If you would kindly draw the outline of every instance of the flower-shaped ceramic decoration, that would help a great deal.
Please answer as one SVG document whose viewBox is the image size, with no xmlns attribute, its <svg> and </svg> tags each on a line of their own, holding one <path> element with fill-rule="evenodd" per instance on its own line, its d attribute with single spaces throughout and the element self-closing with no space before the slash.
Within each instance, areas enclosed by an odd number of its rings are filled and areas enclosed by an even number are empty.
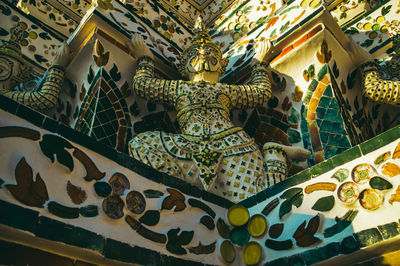
<svg viewBox="0 0 400 266">
<path fill-rule="evenodd" d="M 356 184 L 364 184 L 368 182 L 376 173 L 375 169 L 370 165 L 368 164 L 360 164 L 355 167 L 352 172 L 352 178 Z"/>
<path fill-rule="evenodd" d="M 358 185 L 353 182 L 344 182 L 339 188 L 337 194 L 338 192 L 338 197 L 341 201 L 349 204 L 353 203 L 357 200 L 360 193 L 360 191 Z"/>
<path fill-rule="evenodd" d="M 374 189 L 366 189 L 362 191 L 360 195 L 360 204 L 366 209 L 371 210 L 375 210 L 379 208 L 382 205 L 383 201 L 383 197 L 382 193 Z"/>
</svg>

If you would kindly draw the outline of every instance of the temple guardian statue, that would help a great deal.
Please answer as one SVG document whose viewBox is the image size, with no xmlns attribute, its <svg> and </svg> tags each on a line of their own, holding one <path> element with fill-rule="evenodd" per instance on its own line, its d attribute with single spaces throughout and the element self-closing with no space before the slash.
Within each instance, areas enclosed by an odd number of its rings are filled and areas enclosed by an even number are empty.
<svg viewBox="0 0 400 266">
<path fill-rule="evenodd" d="M 69 46 L 64 42 L 59 49 L 56 56 L 51 65 L 42 78 L 33 77 L 31 68 L 26 62 L 22 55 L 20 45 L 18 44 L 27 25 L 20 22 L 11 30 L 11 36 L 9 40 L 2 43 L 0 47 L 0 93 L 33 109 L 39 111 L 44 111 L 50 109 L 55 106 L 63 84 L 65 69 L 71 61 L 72 57 Z"/>
<path fill-rule="evenodd" d="M 137 71 L 133 81 L 133 87 L 137 94 L 149 100 L 174 106 L 177 112 L 177 118 L 182 134 L 175 134 L 158 131 L 140 133 L 130 141 L 129 154 L 138 160 L 160 171 L 179 178 L 232 201 L 237 202 L 265 188 L 266 184 L 273 184 L 286 178 L 286 156 L 306 159 L 310 154 L 306 150 L 269 143 L 264 147 L 266 156 L 271 166 L 267 182 L 263 155 L 253 139 L 241 128 L 234 125 L 230 120 L 230 110 L 253 108 L 267 103 L 271 96 L 271 86 L 267 70 L 267 62 L 271 49 L 269 42 L 259 42 L 259 48 L 254 58 L 251 83 L 247 85 L 230 85 L 217 82 L 224 72 L 228 59 L 223 59 L 221 50 L 211 39 L 200 19 L 195 25 L 194 36 L 191 43 L 182 53 L 180 71 L 190 81 L 157 79 L 153 77 L 154 60 L 152 54 L 140 36 L 135 36 L 129 45 L 132 54 L 137 58 Z"/>
</svg>

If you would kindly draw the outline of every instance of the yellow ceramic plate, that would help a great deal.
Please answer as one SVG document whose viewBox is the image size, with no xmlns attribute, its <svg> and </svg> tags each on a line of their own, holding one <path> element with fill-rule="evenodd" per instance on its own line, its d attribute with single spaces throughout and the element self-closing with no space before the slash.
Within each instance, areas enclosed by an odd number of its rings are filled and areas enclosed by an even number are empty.
<svg viewBox="0 0 400 266">
<path fill-rule="evenodd" d="M 249 214 L 248 210 L 244 207 L 240 205 L 233 205 L 228 211 L 228 219 L 231 224 L 235 226 L 241 226 L 245 224 L 249 219 Z"/>
<path fill-rule="evenodd" d="M 242 257 L 245 264 L 248 265 L 254 265 L 258 263 L 261 258 L 262 254 L 262 249 L 260 245 L 256 242 L 249 242 L 244 248 L 242 253 Z"/>
<path fill-rule="evenodd" d="M 267 226 L 267 222 L 265 217 L 263 215 L 259 214 L 254 214 L 250 219 L 248 225 L 248 232 L 249 232 L 251 236 L 256 237 L 263 235 L 266 230 Z"/>
</svg>

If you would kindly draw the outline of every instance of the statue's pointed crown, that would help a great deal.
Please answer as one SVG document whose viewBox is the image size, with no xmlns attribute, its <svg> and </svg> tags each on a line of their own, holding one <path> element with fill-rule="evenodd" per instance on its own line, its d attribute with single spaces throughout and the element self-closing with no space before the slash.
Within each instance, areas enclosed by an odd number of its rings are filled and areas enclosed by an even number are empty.
<svg viewBox="0 0 400 266">
<path fill-rule="evenodd" d="M 214 43 L 213 43 L 208 31 L 205 26 L 205 25 L 201 16 L 199 16 L 196 20 L 193 31 L 194 35 L 192 38 L 191 44 L 185 49 L 183 53 L 187 52 L 190 49 L 200 46 L 211 46 L 216 48 L 216 50 L 220 51 L 220 50 L 219 46 Z"/>
<path fill-rule="evenodd" d="M 184 50 L 179 58 L 180 59 L 180 63 L 179 68 L 181 73 L 183 73 L 185 64 L 189 54 L 190 54 L 192 50 L 197 49 L 200 47 L 207 46 L 215 48 L 215 50 L 220 54 L 218 55 L 222 57 L 222 52 L 220 48 L 217 44 L 213 43 L 208 31 L 206 28 L 201 16 L 199 16 L 196 20 L 193 30 L 194 35 L 193 36 L 191 42 L 188 47 L 184 49 Z"/>
<path fill-rule="evenodd" d="M 3 55 L 11 57 L 21 62 L 22 63 L 24 63 L 24 60 L 22 56 L 21 49 L 20 45 L 18 44 L 24 39 L 23 36 L 24 32 L 26 28 L 27 27 L 25 23 L 21 22 L 19 22 L 15 27 L 11 28 L 10 33 L 10 37 L 8 41 L 3 41 L 1 45 L 0 46 L 0 55 Z"/>
</svg>

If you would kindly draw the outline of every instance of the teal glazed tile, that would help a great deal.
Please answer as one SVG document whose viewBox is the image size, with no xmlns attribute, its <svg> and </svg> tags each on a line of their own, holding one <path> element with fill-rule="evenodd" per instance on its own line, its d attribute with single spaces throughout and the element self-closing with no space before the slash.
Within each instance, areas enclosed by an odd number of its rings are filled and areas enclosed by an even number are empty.
<svg viewBox="0 0 400 266">
<path fill-rule="evenodd" d="M 38 225 L 35 231 L 35 235 L 39 237 L 54 241 L 62 242 L 66 244 L 97 251 L 102 251 L 104 246 L 104 239 L 102 236 L 90 231 L 77 227 L 54 220 L 43 216 L 42 215 L 39 219 Z"/>
<path fill-rule="evenodd" d="M 18 108 L 20 104 L 17 102 L 7 97 L 0 94 L 0 108 L 12 114 L 14 114 L 16 113 Z"/>
<path fill-rule="evenodd" d="M 312 177 L 313 178 L 317 177 L 333 169 L 333 163 L 331 159 L 328 159 L 310 168 L 310 170 Z"/>
<path fill-rule="evenodd" d="M 351 148 L 331 158 L 333 165 L 333 167 L 336 167 L 344 164 L 357 158 L 361 157 L 361 152 L 359 147 L 357 146 L 355 146 Z"/>
<path fill-rule="evenodd" d="M 306 265 L 301 256 L 302 255 L 297 254 L 297 255 L 290 256 L 288 259 L 288 265 L 293 266 L 304 266 Z"/>
<path fill-rule="evenodd" d="M 257 202 L 259 203 L 264 202 L 267 198 L 266 192 L 267 191 L 263 190 L 259 192 L 255 195 L 257 198 Z"/>
<path fill-rule="evenodd" d="M 324 95 L 325 96 L 321 97 L 320 102 L 319 100 L 318 106 L 322 107 L 327 108 L 330 106 L 330 103 L 332 99 L 331 95 L 330 97 L 328 97 Z M 324 94 L 326 94 L 328 91 L 329 87 L 325 90 Z M 317 111 L 318 113 L 318 108 Z"/>
<path fill-rule="evenodd" d="M 39 127 L 41 127 L 43 123 L 44 117 L 42 114 L 32 109 L 21 104 L 16 112 L 16 115 L 21 118 L 22 118 Z"/>
<path fill-rule="evenodd" d="M 384 240 L 389 239 L 399 235 L 399 225 L 397 222 L 394 222 L 378 226 L 378 230 L 379 230 Z"/>
<path fill-rule="evenodd" d="M 263 265 L 266 266 L 283 266 L 290 265 L 289 262 L 289 258 L 287 257 L 283 257 L 267 263 Z"/>
<path fill-rule="evenodd" d="M 105 241 L 105 245 L 103 253 L 104 257 L 120 261 L 139 264 L 140 265 L 157 265 L 159 262 L 161 257 L 159 253 L 157 252 L 136 246 L 133 247 L 128 244 L 111 239 L 107 238 Z"/>
<path fill-rule="evenodd" d="M 208 191 L 203 191 L 202 194 L 202 199 L 215 204 L 222 207 L 229 208 L 235 204 L 224 198 L 218 196 L 212 193 L 206 192 Z"/>
<path fill-rule="evenodd" d="M 5 201 L 0 200 L 0 208 L 1 212 L 0 219 L 0 223 L 8 226 L 28 231 L 33 232 L 35 231 L 36 226 L 38 219 L 39 212 L 35 211 L 12 204 Z"/>
<path fill-rule="evenodd" d="M 349 254 L 354 252 L 360 249 L 360 244 L 358 240 L 352 235 L 343 239 L 341 243 L 340 244 L 340 252 L 343 254 Z"/>
<path fill-rule="evenodd" d="M 59 125 L 58 122 L 48 117 L 45 117 L 45 119 L 42 125 L 43 128 L 49 131 L 54 133 L 55 132 L 57 131 Z"/>
<path fill-rule="evenodd" d="M 165 265 L 165 266 L 169 265 L 178 266 L 204 266 L 204 264 L 199 262 L 191 261 L 178 258 L 174 257 L 167 256 L 165 255 L 161 255 L 161 265 Z"/>
<path fill-rule="evenodd" d="M 250 208 L 256 205 L 257 205 L 257 196 L 255 195 L 253 196 L 252 196 L 246 199 L 239 202 L 238 205 L 241 205 L 245 207 L 246 208 Z"/>
<path fill-rule="evenodd" d="M 272 186 L 267 188 L 266 191 L 267 198 L 269 198 L 285 190 L 286 189 L 291 187 L 302 183 L 307 181 L 311 179 L 311 174 L 310 169 L 307 169 L 287 179 Z"/>
<path fill-rule="evenodd" d="M 339 255 L 339 243 L 331 243 L 323 247 L 306 251 L 302 253 L 301 254 L 302 257 L 306 265 L 309 265 L 323 261 L 333 257 Z"/>
<path fill-rule="evenodd" d="M 382 236 L 378 230 L 377 228 L 370 228 L 372 229 L 367 229 L 354 234 L 355 238 L 359 241 L 361 247 L 366 247 L 379 242 L 383 240 Z"/>
</svg>

